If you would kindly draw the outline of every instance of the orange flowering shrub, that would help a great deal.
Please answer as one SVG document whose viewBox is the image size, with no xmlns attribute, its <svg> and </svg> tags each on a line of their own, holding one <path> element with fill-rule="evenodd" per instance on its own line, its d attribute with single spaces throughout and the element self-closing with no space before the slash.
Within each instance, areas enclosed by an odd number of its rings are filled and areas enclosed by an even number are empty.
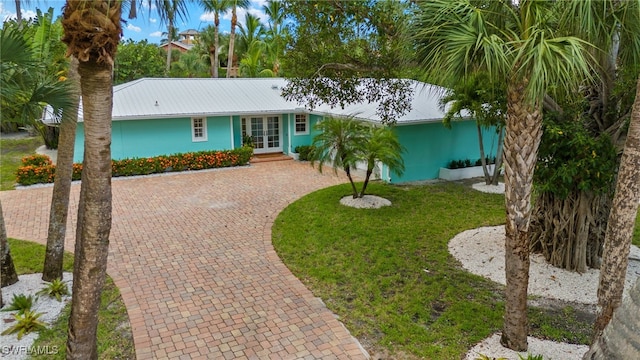
<svg viewBox="0 0 640 360">
<path fill-rule="evenodd" d="M 237 149 L 220 151 L 206 151 L 191 153 L 176 154 L 168 156 L 160 156 L 149 158 L 138 158 L 118 160 L 112 160 L 112 177 L 124 176 L 143 175 L 157 173 L 196 170 L 244 165 L 248 163 L 254 150 L 248 146 Z M 30 185 L 38 183 L 50 183 L 54 181 L 55 165 L 51 165 L 51 161 L 47 156 L 48 163 L 43 159 L 41 154 L 23 158 L 23 166 L 17 170 L 17 182 L 22 185 Z M 81 179 L 82 164 L 73 164 L 73 180 Z"/>
</svg>

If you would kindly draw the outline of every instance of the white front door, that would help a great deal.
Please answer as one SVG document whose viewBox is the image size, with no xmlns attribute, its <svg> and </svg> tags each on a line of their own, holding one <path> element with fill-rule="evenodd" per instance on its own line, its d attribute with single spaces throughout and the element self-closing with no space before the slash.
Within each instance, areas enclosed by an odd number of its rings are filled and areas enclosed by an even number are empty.
<svg viewBox="0 0 640 360">
<path fill-rule="evenodd" d="M 250 134 L 253 140 L 254 146 L 254 153 L 258 154 L 263 153 L 278 152 L 282 152 L 282 146 L 280 126 L 280 118 L 277 116 L 267 116 L 263 117 L 258 116 L 254 117 L 250 117 L 246 119 L 249 123 Z"/>
</svg>

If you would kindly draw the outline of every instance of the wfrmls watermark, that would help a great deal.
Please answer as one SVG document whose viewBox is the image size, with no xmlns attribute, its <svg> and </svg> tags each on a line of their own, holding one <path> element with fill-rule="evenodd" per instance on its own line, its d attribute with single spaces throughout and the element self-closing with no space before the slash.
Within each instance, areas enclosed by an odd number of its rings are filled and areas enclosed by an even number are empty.
<svg viewBox="0 0 640 360">
<path fill-rule="evenodd" d="M 5 355 L 52 355 L 57 354 L 60 350 L 58 346 L 20 346 L 6 345 L 2 345 L 0 348 L 0 354 Z"/>
</svg>

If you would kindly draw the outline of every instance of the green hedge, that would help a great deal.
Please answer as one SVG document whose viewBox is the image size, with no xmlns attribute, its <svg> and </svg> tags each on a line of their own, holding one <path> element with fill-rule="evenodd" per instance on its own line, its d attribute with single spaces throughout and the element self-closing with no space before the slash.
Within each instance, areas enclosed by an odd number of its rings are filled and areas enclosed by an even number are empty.
<svg viewBox="0 0 640 360">
<path fill-rule="evenodd" d="M 160 156 L 149 158 L 137 158 L 112 161 L 112 177 L 143 175 L 158 173 L 208 169 L 225 167 L 240 166 L 248 163 L 253 153 L 253 149 L 249 147 L 242 147 L 234 150 L 214 151 L 205 151 L 190 153 L 182 153 L 166 156 Z M 17 170 L 17 183 L 21 185 L 29 185 L 41 183 L 50 183 L 54 182 L 55 167 L 47 156 L 35 155 L 23 158 L 23 166 Z M 81 179 L 82 164 L 74 164 L 72 179 L 77 180 Z"/>
</svg>

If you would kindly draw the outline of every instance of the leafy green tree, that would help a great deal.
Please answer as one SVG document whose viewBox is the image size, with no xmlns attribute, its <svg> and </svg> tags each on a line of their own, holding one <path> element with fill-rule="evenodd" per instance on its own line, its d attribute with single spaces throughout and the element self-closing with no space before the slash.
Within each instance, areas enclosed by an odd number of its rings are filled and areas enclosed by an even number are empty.
<svg viewBox="0 0 640 360">
<path fill-rule="evenodd" d="M 228 10 L 231 6 L 230 0 L 200 0 L 200 4 L 205 10 L 214 13 L 214 34 L 213 49 L 214 47 L 213 56 L 214 56 L 212 68 L 212 77 L 217 79 L 218 75 L 218 69 L 220 65 L 219 54 L 220 54 L 219 33 L 220 17 L 219 19 L 220 14 Z"/>
<path fill-rule="evenodd" d="M 321 103 L 338 106 L 366 101 L 379 103 L 377 111 L 384 123 L 392 123 L 400 116 L 409 111 L 412 92 L 407 81 L 399 80 L 411 74 L 406 59 L 411 47 L 406 39 L 404 29 L 409 23 L 408 2 L 389 1 L 298 1 L 292 0 L 284 2 L 291 29 L 291 36 L 283 62 L 284 76 L 290 80 L 282 92 L 286 99 L 301 102 L 311 109 Z"/>
<path fill-rule="evenodd" d="M 137 42 L 130 39 L 125 42 L 121 42 L 118 46 L 118 55 L 114 67 L 114 83 L 119 84 L 145 77 L 163 77 L 165 61 L 163 58 L 162 51 L 154 44 L 147 43 L 147 39 Z"/>
<path fill-rule="evenodd" d="M 526 350 L 528 329 L 527 312 L 527 291 L 529 275 L 529 228 L 531 213 L 531 195 L 533 176 L 542 130 L 542 110 L 545 94 L 556 84 L 564 84 L 564 89 L 578 91 L 580 85 L 592 77 L 592 63 L 589 53 L 591 46 L 579 38 L 557 33 L 559 8 L 558 2 L 523 0 L 516 4 L 510 1 L 455 1 L 436 0 L 418 3 L 417 17 L 413 27 L 417 58 L 425 73 L 426 78 L 441 85 L 451 86 L 464 80 L 468 74 L 484 70 L 490 77 L 505 83 L 507 108 L 504 147 L 505 177 L 505 200 L 507 217 L 505 253 L 506 291 L 505 318 L 501 341 L 504 346 L 519 351 Z"/>
</svg>

